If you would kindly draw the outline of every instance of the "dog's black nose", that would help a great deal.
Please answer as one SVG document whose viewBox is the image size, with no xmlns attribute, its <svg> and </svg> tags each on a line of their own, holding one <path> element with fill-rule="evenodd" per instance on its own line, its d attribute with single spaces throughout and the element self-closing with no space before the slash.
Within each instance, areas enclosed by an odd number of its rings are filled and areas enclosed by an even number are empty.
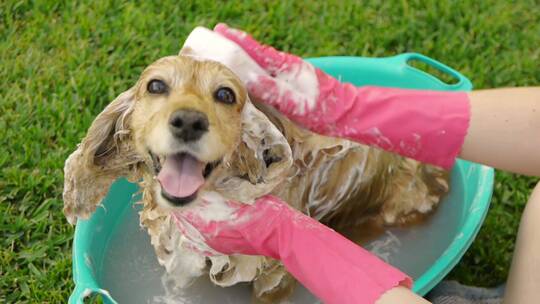
<svg viewBox="0 0 540 304">
<path fill-rule="evenodd" d="M 207 116 L 203 113 L 195 110 L 179 110 L 171 114 L 169 121 L 169 127 L 173 135 L 178 138 L 186 142 L 200 139 L 204 133 L 208 131 L 209 124 Z"/>
</svg>

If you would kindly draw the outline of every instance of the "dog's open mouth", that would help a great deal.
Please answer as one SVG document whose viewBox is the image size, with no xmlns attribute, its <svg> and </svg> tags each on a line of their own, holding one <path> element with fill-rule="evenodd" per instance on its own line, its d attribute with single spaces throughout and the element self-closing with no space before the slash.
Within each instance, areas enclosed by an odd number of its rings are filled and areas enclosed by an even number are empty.
<svg viewBox="0 0 540 304">
<path fill-rule="evenodd" d="M 211 174 L 213 170 L 219 163 L 219 161 L 208 163 L 203 163 L 191 154 L 183 152 L 164 156 L 158 156 L 150 152 L 152 158 L 154 169 L 161 187 L 161 195 L 171 203 L 176 206 L 182 206 L 192 201 L 196 198 L 198 190 L 203 186 L 207 177 Z"/>
</svg>

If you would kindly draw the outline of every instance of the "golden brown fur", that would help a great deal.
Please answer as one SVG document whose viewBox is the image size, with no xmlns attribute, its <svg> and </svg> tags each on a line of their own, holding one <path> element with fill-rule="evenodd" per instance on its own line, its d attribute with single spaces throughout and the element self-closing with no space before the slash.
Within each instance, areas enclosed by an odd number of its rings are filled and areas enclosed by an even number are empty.
<svg viewBox="0 0 540 304">
<path fill-rule="evenodd" d="M 215 62 L 196 60 L 187 56 L 171 56 L 159 60 L 144 71 L 136 85 L 118 97 L 96 118 L 79 147 L 66 161 L 64 199 L 66 216 L 73 222 L 78 217 L 87 218 L 95 209 L 116 177 L 125 176 L 140 183 L 143 193 L 141 223 L 147 228 L 160 263 L 173 275 L 183 274 L 176 280 L 180 285 L 187 285 L 192 278 L 208 272 L 215 284 L 227 286 L 243 281 L 253 281 L 255 302 L 270 303 L 285 298 L 293 292 L 295 282 L 279 262 L 264 257 L 230 256 L 212 257 L 209 261 L 183 248 L 183 240 L 170 217 L 167 205 L 158 193 L 159 185 L 154 178 L 153 164 L 149 153 L 166 154 L 175 149 L 174 141 L 167 132 L 165 125 L 170 114 L 179 109 L 195 109 L 207 114 L 210 125 L 208 133 L 201 138 L 197 148 L 188 147 L 202 162 L 222 161 L 207 179 L 201 191 L 214 191 L 227 198 L 248 202 L 262 195 L 271 193 L 280 197 L 293 206 L 359 242 L 372 234 L 365 227 L 376 231 L 387 225 L 406 225 L 420 220 L 433 209 L 448 189 L 448 174 L 442 170 L 378 150 L 344 140 L 320 136 L 299 127 L 271 108 L 256 103 L 258 111 L 250 102 L 245 89 L 236 76 L 225 67 Z M 224 85 L 233 88 L 238 100 L 233 106 L 214 102 L 213 95 L 215 88 Z M 148 80 L 157 78 L 165 80 L 172 88 L 166 96 L 151 96 L 145 90 Z M 182 263 L 189 254 L 191 263 Z"/>
<path fill-rule="evenodd" d="M 240 136 L 240 114 L 245 103 L 246 91 L 237 78 L 229 73 L 223 73 L 225 69 L 221 66 L 207 62 L 196 61 L 187 57 L 176 56 L 164 58 L 153 64 L 143 72 L 137 86 L 135 97 L 137 104 L 132 115 L 132 128 L 134 136 L 134 142 L 139 153 L 145 154 L 150 147 L 157 154 L 165 153 L 171 148 L 167 146 L 172 139 L 163 138 L 168 135 L 167 125 L 170 115 L 175 111 L 185 109 L 197 110 L 206 114 L 210 123 L 208 135 L 202 138 L 202 144 L 205 148 L 197 152 L 197 156 L 203 161 L 208 162 L 214 161 L 230 151 L 234 150 Z M 238 102 L 232 105 L 226 105 L 215 102 L 212 95 L 215 89 L 221 86 L 227 86 L 232 88 L 237 92 Z M 156 96 L 147 93 L 145 84 L 152 79 L 162 79 L 171 85 L 169 94 Z"/>
</svg>

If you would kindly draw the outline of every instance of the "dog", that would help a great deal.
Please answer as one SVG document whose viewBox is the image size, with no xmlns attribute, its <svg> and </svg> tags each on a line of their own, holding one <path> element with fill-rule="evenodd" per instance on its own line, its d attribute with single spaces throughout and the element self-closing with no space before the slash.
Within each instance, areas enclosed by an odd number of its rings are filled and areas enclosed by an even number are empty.
<svg viewBox="0 0 540 304">
<path fill-rule="evenodd" d="M 444 170 L 349 141 L 315 134 L 295 124 L 272 108 L 251 99 L 241 81 L 231 70 L 219 63 L 181 54 L 160 59 L 145 69 L 135 85 L 120 95 L 97 116 L 79 146 L 68 158 L 65 165 L 64 212 L 71 224 L 78 218 L 88 218 L 95 210 L 114 181 L 121 176 L 139 184 L 142 192 L 140 220 L 150 235 L 158 260 L 178 286 L 186 286 L 196 278 L 208 274 L 213 282 L 221 286 L 230 286 L 239 282 L 252 282 L 254 303 L 275 303 L 287 298 L 294 291 L 295 281 L 279 261 L 260 256 L 220 255 L 206 257 L 188 248 L 188 240 L 177 228 L 170 214 L 171 210 L 193 206 L 209 195 L 248 203 L 265 194 L 276 195 L 291 205 L 360 244 L 391 225 L 412 225 L 429 216 L 449 189 L 449 174 Z"/>
</svg>

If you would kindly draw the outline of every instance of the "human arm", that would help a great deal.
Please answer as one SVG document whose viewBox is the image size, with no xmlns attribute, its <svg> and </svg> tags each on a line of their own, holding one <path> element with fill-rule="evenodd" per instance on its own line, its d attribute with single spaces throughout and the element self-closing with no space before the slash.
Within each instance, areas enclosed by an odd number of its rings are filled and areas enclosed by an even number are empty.
<svg viewBox="0 0 540 304">
<path fill-rule="evenodd" d="M 521 88 L 511 88 L 480 90 L 468 93 L 471 105 L 471 114 L 470 125 L 460 154 L 460 158 L 481 163 L 504 170 L 520 174 L 540 176 L 540 87 L 523 87 Z"/>
<path fill-rule="evenodd" d="M 389 290 L 382 295 L 375 303 L 378 304 L 426 304 L 430 302 L 423 298 L 417 295 L 409 289 L 400 285 Z"/>
<path fill-rule="evenodd" d="M 453 113 L 457 113 L 460 117 L 456 120 L 452 120 L 452 118 L 442 124 L 443 125 L 455 124 L 457 122 L 463 122 L 465 118 L 465 123 L 462 124 L 462 128 L 456 127 L 460 131 L 455 133 L 458 140 L 454 139 L 451 146 L 455 149 L 449 149 L 445 146 L 442 150 L 444 154 L 446 150 L 452 150 L 452 152 L 446 152 L 443 156 L 445 160 L 451 160 L 450 164 L 458 153 L 459 151 L 461 156 L 467 159 L 474 160 L 474 157 L 490 151 L 492 154 L 495 150 L 489 150 L 489 146 L 480 146 L 474 149 L 467 150 L 468 144 L 467 140 L 474 135 L 478 137 L 485 137 L 487 133 L 485 132 L 494 131 L 497 129 L 490 129 L 488 123 L 488 127 L 480 128 L 475 126 L 482 126 L 482 122 L 485 122 L 481 115 L 476 115 L 475 112 L 478 109 L 476 100 L 482 100 L 480 99 L 489 100 L 484 96 L 475 96 L 477 92 L 473 92 L 469 94 L 463 93 L 450 93 L 440 92 L 440 96 L 438 93 L 428 93 L 435 95 L 427 96 L 433 100 L 444 101 L 435 106 L 423 106 L 416 108 L 422 113 L 426 112 L 429 118 L 422 123 L 432 130 L 445 130 L 438 126 L 434 127 L 429 122 L 437 122 L 437 118 L 445 118 L 449 113 L 445 111 L 438 111 L 441 109 L 445 109 L 444 104 L 449 104 L 459 99 L 461 105 L 469 105 L 469 100 L 471 101 L 470 105 L 472 109 L 472 114 L 469 114 L 467 107 L 461 107 Z M 325 122 L 322 126 L 316 123 L 312 125 L 309 119 L 310 117 L 318 117 L 311 115 L 297 115 L 299 114 L 304 114 L 296 112 L 294 107 L 287 108 L 287 103 L 284 108 L 279 108 L 280 105 L 277 105 L 278 108 L 292 119 L 315 131 L 328 135 L 337 136 L 342 136 L 365 143 L 375 144 L 381 146 L 380 142 L 365 142 L 365 138 L 358 137 L 354 137 L 355 133 L 332 133 L 337 130 L 331 128 L 327 130 L 326 126 L 331 125 Z M 376 303 L 416 303 L 412 301 L 420 303 L 424 303 L 426 302 L 407 289 L 400 287 L 396 287 L 385 293 Z M 405 90 L 402 91 L 396 90 L 391 98 L 383 98 L 383 100 L 388 100 L 395 101 L 403 97 L 402 93 L 413 94 L 423 94 L 427 91 L 422 92 L 420 91 L 415 92 L 413 91 L 409 92 Z M 255 93 L 255 95 L 264 101 L 265 100 L 264 93 L 268 92 L 267 87 L 263 86 L 259 87 L 255 86 L 250 87 L 250 92 Z M 274 77 L 271 72 L 268 78 L 257 78 L 261 84 L 273 86 L 280 83 L 280 82 L 273 81 L 272 77 Z M 265 99 L 272 98 L 272 96 L 287 97 L 292 100 L 299 96 L 283 94 L 283 92 L 287 92 L 287 90 L 279 90 L 277 94 L 271 94 Z M 399 123 L 403 123 L 403 121 L 407 121 L 418 118 L 416 115 L 408 115 L 402 111 L 406 120 L 399 120 L 395 126 L 401 132 Z M 499 167 L 502 165 L 496 157 L 491 160 L 489 164 Z M 405 154 L 407 153 L 407 149 L 400 150 L 394 150 L 393 152 L 401 153 L 407 156 L 413 157 L 418 155 Z M 432 162 L 436 164 L 444 164 L 443 166 L 448 167 L 449 162 Z M 412 95 L 407 98 L 413 102 L 418 99 L 413 95 Z M 432 151 L 430 147 L 422 147 L 428 154 Z M 369 92 L 370 94 L 377 91 L 370 88 L 368 90 L 364 90 L 364 92 Z M 275 105 L 276 101 L 281 101 L 284 99 L 278 99 L 268 102 Z M 378 91 L 384 93 L 385 94 L 392 91 L 391 89 Z M 471 128 L 469 130 L 467 120 L 471 118 Z M 484 114 L 489 113 L 484 110 L 480 110 L 479 113 Z M 346 92 L 340 96 L 346 97 L 349 96 Z M 428 145 L 431 142 L 432 145 L 437 142 L 434 141 L 428 141 Z M 522 139 L 532 138 L 529 136 L 524 136 Z M 394 105 L 388 107 L 389 109 L 396 108 Z M 307 120 L 303 120 L 301 116 L 309 118 Z M 497 136 L 497 132 L 492 132 L 493 136 Z M 349 113 L 348 108 L 347 111 L 342 111 L 341 113 Z M 332 125 L 339 127 L 339 124 L 335 123 Z M 511 152 L 512 148 L 508 149 L 508 144 L 507 146 L 508 151 Z M 346 120 L 352 123 L 353 119 Z M 304 98 L 307 96 L 300 96 L 300 98 Z M 467 128 L 469 131 L 469 135 L 467 135 Z M 498 95 L 491 95 L 491 98 Z M 358 98 L 365 101 L 365 98 Z M 341 114 L 338 118 L 344 117 Z M 364 114 L 361 118 L 367 117 Z M 275 74 L 280 74 L 277 70 Z M 380 95 L 374 99 L 379 99 Z M 258 87 L 262 90 L 257 91 Z M 320 253 L 322 257 L 325 254 Z M 524 117 L 519 115 L 516 117 Z M 340 130 L 344 132 L 348 130 Z M 400 138 L 399 134 L 396 138 Z M 481 152 L 483 148 L 485 152 Z M 407 299 L 410 295 L 411 299 Z M 512 132 L 507 133 L 512 135 Z M 288 94 L 294 94 L 292 92 Z M 481 122 L 478 124 L 475 122 Z M 505 137 L 511 139 L 511 137 Z M 463 149 L 460 151 L 463 145 Z M 532 151 L 538 151 L 533 149 Z M 527 168 L 527 166 L 521 168 Z M 427 160 L 425 159 L 420 159 L 421 160 Z"/>
<path fill-rule="evenodd" d="M 344 137 L 365 144 L 374 145 L 389 151 L 449 169 L 458 155 L 462 158 L 518 173 L 532 175 L 540 175 L 540 141 L 540 88 L 517 88 L 484 90 L 469 92 L 442 92 L 373 87 L 355 87 L 349 84 L 343 84 L 296 56 L 277 51 L 271 47 L 260 44 L 248 35 L 219 23 L 214 30 L 238 45 L 258 66 L 259 72 L 248 75 L 240 71 L 253 96 L 275 107 L 291 119 L 316 132 L 326 135 Z M 311 94 L 314 90 L 308 83 L 315 83 L 316 98 Z M 261 67 L 267 74 L 260 73 Z M 242 56 L 235 53 L 237 59 Z"/>
<path fill-rule="evenodd" d="M 226 220 L 209 220 L 200 216 L 208 206 L 204 204 L 173 213 L 179 229 L 190 238 L 190 227 L 195 226 L 206 242 L 212 249 L 225 254 L 235 254 L 262 255 L 281 260 L 289 272 L 314 294 L 326 303 L 387 303 L 396 296 L 405 294 L 412 299 L 416 297 L 422 303 L 421 298 L 410 291 L 403 291 L 399 286 L 411 287 L 412 282 L 410 278 L 395 268 L 385 263 L 370 253 L 319 222 L 291 208 L 276 197 L 266 196 L 259 199 L 252 205 L 229 202 L 225 203 L 231 216 Z M 218 204 L 213 201 L 206 204 Z M 383 295 L 379 302 L 375 302 Z M 415 303 L 408 301 L 402 303 Z"/>
</svg>

